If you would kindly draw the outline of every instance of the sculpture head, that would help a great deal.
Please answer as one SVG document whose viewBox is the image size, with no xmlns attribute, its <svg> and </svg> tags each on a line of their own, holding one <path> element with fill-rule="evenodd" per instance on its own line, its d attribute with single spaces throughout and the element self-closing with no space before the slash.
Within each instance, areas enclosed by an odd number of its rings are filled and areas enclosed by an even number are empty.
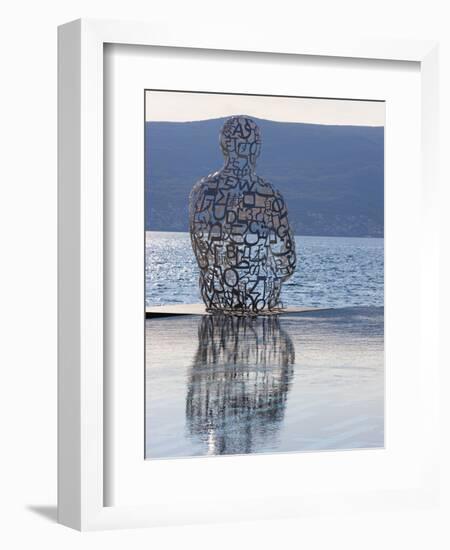
<svg viewBox="0 0 450 550">
<path fill-rule="evenodd" d="M 240 165 L 243 161 L 253 167 L 256 165 L 256 161 L 260 153 L 261 147 L 261 137 L 259 128 L 252 119 L 244 115 L 238 115 L 228 118 L 225 122 L 220 134 L 220 145 L 226 162 L 239 162 Z"/>
</svg>

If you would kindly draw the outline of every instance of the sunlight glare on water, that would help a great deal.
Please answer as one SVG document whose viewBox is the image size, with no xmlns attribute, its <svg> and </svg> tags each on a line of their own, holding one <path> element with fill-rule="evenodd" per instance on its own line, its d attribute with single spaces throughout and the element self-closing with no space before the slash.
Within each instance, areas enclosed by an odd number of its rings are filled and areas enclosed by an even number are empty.
<svg viewBox="0 0 450 550">
<path fill-rule="evenodd" d="M 384 264 L 384 238 L 328 237 L 314 237 L 296 236 L 297 268 L 293 276 L 283 285 L 282 298 L 284 305 L 300 305 L 320 307 L 383 306 Z M 159 232 L 148 232 L 146 234 L 146 305 L 197 303 L 201 301 L 198 289 L 198 268 L 190 243 L 189 233 Z"/>
</svg>

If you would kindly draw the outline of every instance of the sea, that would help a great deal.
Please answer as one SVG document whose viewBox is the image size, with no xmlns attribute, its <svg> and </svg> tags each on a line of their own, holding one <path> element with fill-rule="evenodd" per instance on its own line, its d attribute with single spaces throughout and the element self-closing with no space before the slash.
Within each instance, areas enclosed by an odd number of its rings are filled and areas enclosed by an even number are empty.
<svg viewBox="0 0 450 550">
<path fill-rule="evenodd" d="M 308 236 L 296 236 L 297 266 L 295 273 L 282 287 L 282 301 L 284 305 L 289 305 L 338 308 L 360 306 L 384 306 L 384 238 L 375 238 Z M 189 232 L 161 232 L 147 231 L 145 240 L 146 260 L 146 305 L 182 304 L 201 302 L 198 286 L 198 267 L 191 246 Z"/>
<path fill-rule="evenodd" d="M 150 318 L 146 320 L 146 416 L 145 455 L 147 459 L 157 459 L 263 453 L 320 451 L 380 448 L 384 446 L 384 310 L 383 306 L 384 240 L 377 238 L 362 238 L 295 236 L 298 266 L 290 280 L 283 285 L 282 300 L 284 304 L 324 308 L 301 314 L 249 317 L 187 315 Z M 188 233 L 146 232 L 146 305 L 202 302 L 198 290 L 198 269 Z"/>
</svg>

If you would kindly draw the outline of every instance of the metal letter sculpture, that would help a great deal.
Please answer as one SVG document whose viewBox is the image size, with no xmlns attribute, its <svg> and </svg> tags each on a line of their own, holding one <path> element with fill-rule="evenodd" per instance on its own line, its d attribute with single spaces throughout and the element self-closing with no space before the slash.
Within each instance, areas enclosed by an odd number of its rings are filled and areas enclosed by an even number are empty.
<svg viewBox="0 0 450 550">
<path fill-rule="evenodd" d="M 294 272 L 296 264 L 295 241 L 289 224 L 286 206 L 282 194 L 255 173 L 256 163 L 261 147 L 260 131 L 254 121 L 246 116 L 234 116 L 226 120 L 220 135 L 220 144 L 225 160 L 223 169 L 199 180 L 193 187 L 190 197 L 190 232 L 192 245 L 200 270 L 199 284 L 202 297 L 208 311 L 253 315 L 260 312 L 277 310 L 282 306 L 280 299 L 281 286 Z"/>
</svg>

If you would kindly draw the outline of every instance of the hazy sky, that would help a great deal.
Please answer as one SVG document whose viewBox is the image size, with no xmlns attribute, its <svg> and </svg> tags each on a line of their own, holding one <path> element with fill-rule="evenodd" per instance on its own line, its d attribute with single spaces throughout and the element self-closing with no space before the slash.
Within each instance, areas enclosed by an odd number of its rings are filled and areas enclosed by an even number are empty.
<svg viewBox="0 0 450 550">
<path fill-rule="evenodd" d="M 238 114 L 242 114 L 275 121 L 341 125 L 384 126 L 385 116 L 385 102 L 281 97 L 197 93 L 146 91 L 146 121 L 190 121 L 211 119 Z"/>
</svg>

